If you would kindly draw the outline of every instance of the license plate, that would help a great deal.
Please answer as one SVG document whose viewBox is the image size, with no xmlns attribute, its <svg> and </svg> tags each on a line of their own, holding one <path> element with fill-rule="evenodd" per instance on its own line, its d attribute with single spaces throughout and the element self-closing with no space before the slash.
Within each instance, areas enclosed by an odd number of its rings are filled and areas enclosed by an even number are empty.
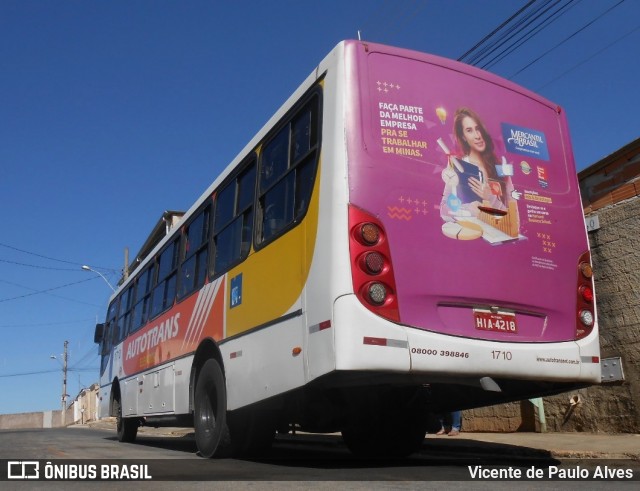
<svg viewBox="0 0 640 491">
<path fill-rule="evenodd" d="M 508 333 L 513 334 L 517 334 L 517 323 L 515 314 L 508 312 L 493 312 L 486 310 L 474 310 L 474 319 L 476 329 L 487 331 Z"/>
</svg>

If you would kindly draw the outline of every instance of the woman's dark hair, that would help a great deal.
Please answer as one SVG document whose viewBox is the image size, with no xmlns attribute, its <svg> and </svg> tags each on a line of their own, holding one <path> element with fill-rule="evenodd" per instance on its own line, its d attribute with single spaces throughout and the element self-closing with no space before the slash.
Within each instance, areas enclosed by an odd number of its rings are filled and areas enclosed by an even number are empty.
<svg viewBox="0 0 640 491">
<path fill-rule="evenodd" d="M 464 155 L 469 154 L 471 149 L 464 136 L 462 123 L 465 117 L 473 119 L 477 124 L 484 140 L 486 147 L 484 151 L 481 155 L 482 160 L 486 170 L 489 174 L 488 179 L 497 179 L 498 177 L 495 166 L 499 163 L 495 153 L 493 140 L 479 116 L 472 110 L 466 107 L 462 107 L 456 110 L 454 121 L 454 131 L 457 142 Z"/>
</svg>

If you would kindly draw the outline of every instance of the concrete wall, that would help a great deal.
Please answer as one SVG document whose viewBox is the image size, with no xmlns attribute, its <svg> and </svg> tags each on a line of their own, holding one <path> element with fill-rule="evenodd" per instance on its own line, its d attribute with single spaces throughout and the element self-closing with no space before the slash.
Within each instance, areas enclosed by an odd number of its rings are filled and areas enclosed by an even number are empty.
<svg viewBox="0 0 640 491">
<path fill-rule="evenodd" d="M 0 415 L 0 429 L 15 429 L 38 428 L 46 428 L 57 427 L 61 425 L 61 410 L 56 411 L 52 411 L 25 413 Z"/>
<path fill-rule="evenodd" d="M 45 428 L 62 427 L 62 410 L 55 411 L 49 411 L 0 415 L 0 429 L 16 429 Z M 66 410 L 65 417 L 65 425 L 78 424 L 84 424 L 97 418 L 96 410 L 97 404 L 98 385 L 94 384 L 90 388 L 82 390 Z"/>
</svg>

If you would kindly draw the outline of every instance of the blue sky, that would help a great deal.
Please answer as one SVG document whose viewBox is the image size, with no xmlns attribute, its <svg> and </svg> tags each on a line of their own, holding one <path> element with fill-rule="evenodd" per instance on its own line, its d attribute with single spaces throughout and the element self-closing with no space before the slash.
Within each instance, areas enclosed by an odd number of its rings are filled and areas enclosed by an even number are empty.
<svg viewBox="0 0 640 491">
<path fill-rule="evenodd" d="M 458 58 L 525 4 L 526 0 L 272 0 L 268 1 L 68 0 L 1 0 L 0 7 L 0 197 L 4 211 L 0 248 L 0 413 L 59 409 L 62 385 L 61 356 L 64 340 L 69 340 L 69 395 L 98 380 L 98 355 L 92 338 L 95 322 L 103 320 L 110 290 L 99 276 L 79 269 L 85 263 L 100 271 L 115 284 L 128 246 L 133 257 L 164 210 L 186 210 L 330 49 L 342 39 L 355 38 L 361 29 L 363 39 Z M 577 0 L 548 28 L 489 69 L 507 78 L 546 54 L 512 80 L 565 107 L 568 117 L 579 171 L 638 137 L 640 16 L 640 1 Z"/>
</svg>

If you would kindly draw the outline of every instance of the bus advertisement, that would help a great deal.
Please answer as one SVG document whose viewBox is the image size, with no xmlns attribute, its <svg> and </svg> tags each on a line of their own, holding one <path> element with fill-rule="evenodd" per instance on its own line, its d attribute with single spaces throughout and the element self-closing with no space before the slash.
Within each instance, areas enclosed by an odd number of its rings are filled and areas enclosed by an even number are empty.
<svg viewBox="0 0 640 491">
<path fill-rule="evenodd" d="M 136 266 L 111 299 L 105 323 L 97 325 L 95 338 L 101 352 L 100 415 L 116 416 L 119 440 L 134 441 L 139 425 L 193 425 L 199 453 L 205 457 L 260 453 L 268 449 L 277 431 L 341 432 L 349 450 L 361 456 L 407 456 L 421 447 L 432 414 L 550 395 L 600 382 L 600 354 L 591 263 L 567 121 L 562 108 L 523 88 L 479 69 L 431 55 L 360 41 L 343 41 L 333 50 L 166 235 L 137 258 Z"/>
</svg>

